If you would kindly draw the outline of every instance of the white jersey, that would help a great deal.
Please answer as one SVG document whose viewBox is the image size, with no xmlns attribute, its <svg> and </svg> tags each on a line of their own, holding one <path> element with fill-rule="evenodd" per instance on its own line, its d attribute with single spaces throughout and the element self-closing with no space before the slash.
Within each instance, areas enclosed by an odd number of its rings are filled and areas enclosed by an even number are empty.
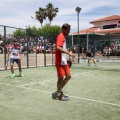
<svg viewBox="0 0 120 120">
<path fill-rule="evenodd" d="M 67 65 L 66 53 L 65 55 L 65 53 L 61 53 L 61 57 L 62 57 L 61 61 L 61 65 Z M 63 44 L 63 49 L 66 50 L 66 39 Z"/>
<path fill-rule="evenodd" d="M 16 46 L 12 45 L 9 50 L 11 52 L 10 57 L 11 58 L 16 59 L 20 59 L 19 55 L 20 53 L 20 46 L 19 45 L 15 47 Z"/>
</svg>

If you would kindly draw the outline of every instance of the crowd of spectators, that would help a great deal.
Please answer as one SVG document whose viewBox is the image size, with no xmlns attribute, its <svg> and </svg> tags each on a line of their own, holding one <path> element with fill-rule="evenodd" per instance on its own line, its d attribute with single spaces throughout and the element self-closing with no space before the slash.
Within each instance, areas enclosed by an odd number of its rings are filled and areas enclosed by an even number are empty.
<svg viewBox="0 0 120 120">
<path fill-rule="evenodd" d="M 40 54 L 45 53 L 50 54 L 55 53 L 55 43 L 50 42 L 53 40 L 47 40 L 49 39 L 44 40 L 43 37 L 43 36 L 38 37 L 40 38 L 32 37 L 28 38 L 28 41 L 26 37 L 20 37 L 16 38 L 11 35 L 12 36 L 6 37 L 6 43 L 5 45 L 3 41 L 4 39 L 2 35 L 0 35 L 0 54 L 3 54 L 5 50 L 3 49 L 5 48 L 7 53 L 9 47 L 10 47 L 13 40 L 16 39 L 18 40 L 19 44 L 21 47 L 21 53 L 26 54 L 28 49 L 28 53 L 35 53 Z M 111 42 L 109 46 L 108 45 L 104 45 L 102 51 L 103 56 L 110 55 L 120 55 L 120 42 L 116 41 L 112 41 L 114 42 Z M 78 44 L 74 45 L 71 46 L 73 47 L 68 48 L 68 50 L 72 51 L 72 52 L 77 54 L 78 52 Z M 86 45 L 84 44 L 80 47 L 79 52 L 84 54 L 85 52 L 86 54 Z M 94 47 L 96 46 L 91 45 L 90 47 L 89 45 L 89 49 L 91 49 L 94 54 L 96 50 L 97 51 L 98 50 Z M 6 48 L 5 46 L 6 44 Z"/>
<path fill-rule="evenodd" d="M 30 53 L 35 53 L 39 54 L 44 53 L 50 54 L 53 53 L 54 55 L 55 51 L 54 51 L 55 49 L 55 44 L 51 43 L 50 44 L 50 40 L 43 40 L 43 37 L 35 38 L 37 37 L 33 38 L 33 37 L 28 38 L 28 41 L 27 38 L 23 37 L 16 38 L 12 37 L 10 38 L 6 38 L 6 44 L 5 44 L 4 45 L 3 38 L 0 34 L 0 54 L 3 54 L 4 52 L 4 48 L 6 49 L 6 53 L 7 52 L 12 43 L 12 41 L 16 39 L 18 42 L 21 48 L 21 53 L 26 54 L 28 49 L 29 54 Z M 4 46 L 6 45 L 6 47 Z"/>
<path fill-rule="evenodd" d="M 104 56 L 108 55 L 107 56 L 113 55 L 120 56 L 120 43 L 117 41 L 113 41 L 115 42 L 111 42 L 110 45 L 107 45 L 103 47 L 103 52 L 102 50 L 103 56 Z"/>
</svg>

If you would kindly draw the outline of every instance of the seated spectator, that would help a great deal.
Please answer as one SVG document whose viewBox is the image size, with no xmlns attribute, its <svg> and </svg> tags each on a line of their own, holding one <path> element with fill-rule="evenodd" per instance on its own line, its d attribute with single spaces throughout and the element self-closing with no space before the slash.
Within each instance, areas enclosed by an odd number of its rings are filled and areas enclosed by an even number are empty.
<svg viewBox="0 0 120 120">
<path fill-rule="evenodd" d="M 0 46 L 0 54 L 3 54 L 3 47 Z"/>
<path fill-rule="evenodd" d="M 75 53 L 76 51 L 74 44 L 71 49 L 72 53 Z"/>
<path fill-rule="evenodd" d="M 27 51 L 26 46 L 23 46 L 22 53 L 26 56 L 27 55 Z"/>
<path fill-rule="evenodd" d="M 46 48 L 46 53 L 49 53 L 47 54 L 51 53 L 50 47 L 47 43 Z"/>
</svg>

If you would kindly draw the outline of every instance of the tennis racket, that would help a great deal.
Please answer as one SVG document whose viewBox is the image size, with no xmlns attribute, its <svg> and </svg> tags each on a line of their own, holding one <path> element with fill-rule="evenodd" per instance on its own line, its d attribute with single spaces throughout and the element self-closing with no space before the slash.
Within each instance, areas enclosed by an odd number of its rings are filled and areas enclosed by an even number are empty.
<svg viewBox="0 0 120 120">
<path fill-rule="evenodd" d="M 71 60 L 67 60 L 67 65 L 68 63 L 69 69 L 72 65 L 72 61 Z"/>
</svg>

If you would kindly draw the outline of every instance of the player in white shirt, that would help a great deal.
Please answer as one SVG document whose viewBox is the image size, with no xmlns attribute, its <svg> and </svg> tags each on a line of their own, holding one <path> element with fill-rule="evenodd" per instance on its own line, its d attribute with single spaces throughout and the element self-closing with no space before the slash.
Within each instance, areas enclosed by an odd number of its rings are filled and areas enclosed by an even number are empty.
<svg viewBox="0 0 120 120">
<path fill-rule="evenodd" d="M 10 78 L 11 78 L 11 79 L 15 77 L 14 72 L 14 68 L 13 70 L 14 64 L 15 61 L 18 65 L 19 69 L 19 76 L 21 77 L 25 76 L 22 74 L 21 64 L 21 60 L 20 51 L 21 53 L 20 47 L 17 41 L 15 40 L 14 40 L 12 45 L 10 46 L 7 56 L 7 62 L 8 62 L 10 58 L 10 66 L 12 74 Z"/>
</svg>

